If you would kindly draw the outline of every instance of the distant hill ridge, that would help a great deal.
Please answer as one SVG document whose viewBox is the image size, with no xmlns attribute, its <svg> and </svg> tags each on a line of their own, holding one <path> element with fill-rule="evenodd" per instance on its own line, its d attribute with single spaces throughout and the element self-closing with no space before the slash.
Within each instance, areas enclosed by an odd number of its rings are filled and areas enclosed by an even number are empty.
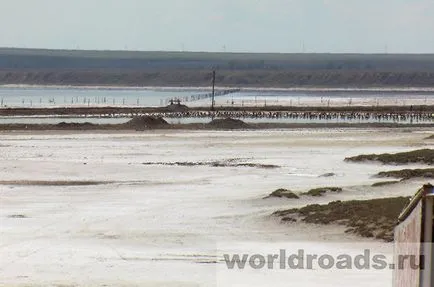
<svg viewBox="0 0 434 287">
<path fill-rule="evenodd" d="M 301 87 L 308 86 L 340 87 L 395 86 L 434 87 L 434 54 L 289 54 L 174 52 L 103 51 L 58 50 L 0 48 L 0 84 L 83 85 L 107 85 L 136 86 L 159 85 L 165 86 L 176 85 L 184 86 L 195 85 L 209 85 L 209 70 L 218 69 L 218 84 L 226 86 Z"/>
</svg>

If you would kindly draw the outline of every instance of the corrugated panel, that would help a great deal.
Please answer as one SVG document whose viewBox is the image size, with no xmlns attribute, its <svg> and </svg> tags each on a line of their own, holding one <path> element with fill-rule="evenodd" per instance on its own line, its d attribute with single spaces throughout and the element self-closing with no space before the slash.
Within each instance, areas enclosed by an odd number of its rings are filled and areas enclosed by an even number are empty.
<svg viewBox="0 0 434 287">
<path fill-rule="evenodd" d="M 418 266 L 421 252 L 422 224 L 422 211 L 423 201 L 419 200 L 412 210 L 400 224 L 395 229 L 395 256 L 394 287 L 419 287 L 420 279 L 420 269 L 412 268 L 410 260 L 405 260 L 403 265 L 399 266 L 400 260 L 400 256 L 407 255 L 415 256 L 414 257 Z"/>
</svg>

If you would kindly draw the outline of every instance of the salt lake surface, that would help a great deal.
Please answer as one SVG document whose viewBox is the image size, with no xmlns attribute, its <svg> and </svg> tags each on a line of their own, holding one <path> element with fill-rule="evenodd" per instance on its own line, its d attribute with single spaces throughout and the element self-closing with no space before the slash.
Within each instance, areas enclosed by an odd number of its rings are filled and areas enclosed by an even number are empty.
<svg viewBox="0 0 434 287">
<path fill-rule="evenodd" d="M 210 99 L 191 101 L 191 97 L 210 92 L 210 89 L 200 88 L 111 88 L 95 87 L 91 88 L 69 87 L 0 87 L 0 107 L 51 107 L 74 106 L 78 107 L 89 106 L 127 106 L 131 107 L 138 106 L 164 106 L 168 104 L 170 99 L 181 99 L 190 106 L 206 106 L 210 104 Z M 246 89 L 236 93 L 216 98 L 216 105 L 232 106 L 259 106 L 274 105 L 307 106 L 311 105 L 322 106 L 335 106 L 362 105 L 366 106 L 389 105 L 434 105 L 434 90 L 416 91 L 410 89 L 398 92 L 382 90 L 363 91 L 345 90 L 328 91 L 314 90 L 307 91 L 287 90 L 260 90 L 254 91 Z"/>
<path fill-rule="evenodd" d="M 372 163 L 352 164 L 342 161 L 345 157 L 365 153 L 396 152 L 434 146 L 423 140 L 429 131 L 419 130 L 388 130 L 322 129 L 316 130 L 254 131 L 158 131 L 138 133 L 31 132 L 17 133 L 0 133 L 0 181 L 11 181 L 0 186 L 0 286 L 266 286 L 391 286 L 392 271 L 328 270 L 227 270 L 222 254 L 247 251 L 251 254 L 274 251 L 283 248 L 293 252 L 298 248 L 326 254 L 338 252 L 358 253 L 368 248 L 390 255 L 393 249 L 390 245 L 345 234 L 342 227 L 280 223 L 269 215 L 276 210 L 338 200 L 365 199 L 390 196 L 412 195 L 421 185 L 423 181 L 411 181 L 389 187 L 371 188 L 371 184 L 379 180 L 371 177 L 378 172 L 397 168 Z M 342 186 L 345 192 L 318 198 L 303 198 L 297 201 L 262 198 L 277 188 L 287 188 L 299 192 L 321 186 Z M 157 164 L 179 162 L 206 162 L 211 161 L 279 165 L 277 169 L 264 169 L 256 167 L 176 166 Z M 93 181 L 98 185 L 72 186 L 76 181 Z M 336 177 L 319 177 L 330 172 L 336 173 Z M 56 185 L 43 185 L 51 181 L 64 183 Z M 411 165 L 407 168 L 425 167 L 423 165 Z"/>
</svg>

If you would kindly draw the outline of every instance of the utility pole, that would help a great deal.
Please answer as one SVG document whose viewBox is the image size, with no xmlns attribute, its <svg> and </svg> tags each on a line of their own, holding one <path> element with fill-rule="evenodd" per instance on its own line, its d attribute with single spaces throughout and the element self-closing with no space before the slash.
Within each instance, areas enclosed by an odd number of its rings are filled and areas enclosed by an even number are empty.
<svg viewBox="0 0 434 287">
<path fill-rule="evenodd" d="M 216 76 L 216 72 L 214 69 L 213 73 L 212 86 L 212 100 L 211 111 L 214 111 L 215 105 L 215 82 Z"/>
</svg>

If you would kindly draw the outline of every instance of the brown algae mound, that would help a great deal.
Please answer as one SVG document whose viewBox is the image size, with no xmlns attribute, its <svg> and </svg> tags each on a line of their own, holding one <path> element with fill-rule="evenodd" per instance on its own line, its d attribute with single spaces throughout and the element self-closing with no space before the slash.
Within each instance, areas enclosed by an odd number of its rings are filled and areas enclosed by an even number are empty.
<svg viewBox="0 0 434 287">
<path fill-rule="evenodd" d="M 161 117 L 143 116 L 137 116 L 132 119 L 128 122 L 125 124 L 129 127 L 133 128 L 137 130 L 150 129 L 166 128 L 171 125 Z"/>
<path fill-rule="evenodd" d="M 318 188 L 312 189 L 307 192 L 300 194 L 302 195 L 306 195 L 316 197 L 322 196 L 327 193 L 330 192 L 337 192 L 335 193 L 342 192 L 343 190 L 343 189 L 339 187 L 320 187 L 322 188 Z"/>
<path fill-rule="evenodd" d="M 281 188 L 282 189 L 278 189 L 273 192 L 268 196 L 263 199 L 271 198 L 275 197 L 276 198 L 282 198 L 295 199 L 299 199 L 299 196 L 297 195 L 293 192 L 289 190 Z"/>
<path fill-rule="evenodd" d="M 284 222 L 297 222 L 299 221 L 311 224 L 321 224 L 325 225 L 334 224 L 343 225 L 347 227 L 346 233 L 352 233 L 363 237 L 380 239 L 389 242 L 393 241 L 394 228 L 401 212 L 407 205 L 410 199 L 409 197 L 398 197 L 394 198 L 386 198 L 360 201 L 356 200 L 343 202 L 339 201 L 332 202 L 326 205 L 320 205 L 316 204 L 307 206 L 302 208 L 297 208 L 275 212 L 273 215 L 278 217 Z"/>
<path fill-rule="evenodd" d="M 434 164 L 434 149 L 422 149 L 408 152 L 404 152 L 392 154 L 387 153 L 383 154 L 379 154 L 357 155 L 359 156 L 345 158 L 345 161 L 359 162 L 368 161 L 376 161 L 380 162 L 384 164 L 397 164 L 420 163 L 424 163 L 430 165 Z"/>
<path fill-rule="evenodd" d="M 431 135 L 425 138 L 425 140 L 434 140 L 434 134 Z"/>
<path fill-rule="evenodd" d="M 209 123 L 207 125 L 212 128 L 221 129 L 250 129 L 253 127 L 248 124 L 240 120 L 236 119 L 228 118 L 224 118 L 226 119 L 215 119 L 213 120 Z"/>
<path fill-rule="evenodd" d="M 388 178 L 398 178 L 406 180 L 408 179 L 415 178 L 434 178 L 434 168 L 428 168 L 426 169 L 408 169 L 389 171 L 381 172 L 377 174 L 377 177 Z"/>
</svg>

